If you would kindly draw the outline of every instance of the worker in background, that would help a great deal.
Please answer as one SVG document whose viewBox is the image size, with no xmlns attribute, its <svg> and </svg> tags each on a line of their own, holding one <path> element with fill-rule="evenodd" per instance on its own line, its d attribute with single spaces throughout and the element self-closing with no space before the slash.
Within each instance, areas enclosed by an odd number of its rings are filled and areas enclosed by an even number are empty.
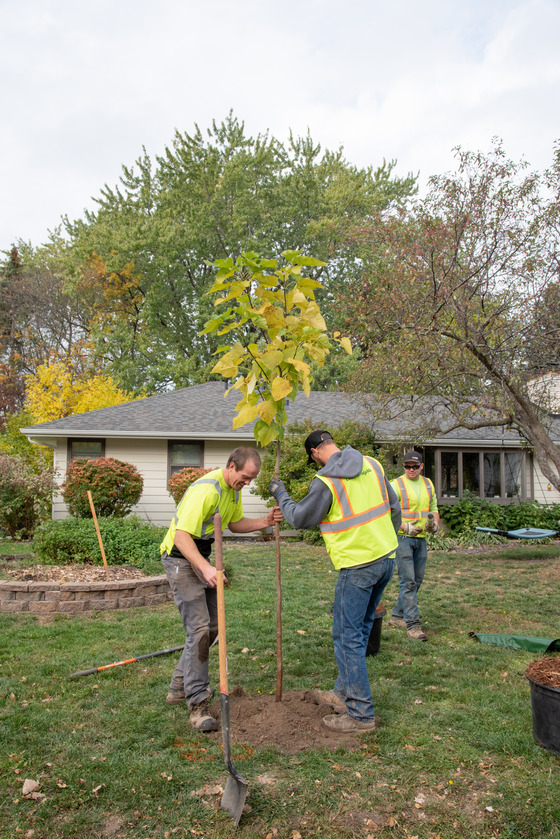
<svg viewBox="0 0 560 839">
<path fill-rule="evenodd" d="M 405 473 L 391 482 L 398 496 L 402 510 L 402 525 L 398 535 L 397 566 L 400 584 L 400 591 L 388 625 L 395 627 L 406 627 L 408 636 L 413 640 L 426 641 L 427 637 L 421 626 L 417 598 L 418 591 L 424 578 L 427 556 L 426 532 L 436 532 L 439 525 L 439 516 L 435 491 L 432 481 L 421 474 L 423 470 L 423 458 L 419 452 L 414 450 L 406 452 L 403 459 Z"/>
<path fill-rule="evenodd" d="M 190 485 L 179 504 L 174 518 L 160 547 L 163 566 L 186 631 L 186 642 L 180 659 L 173 673 L 166 700 L 169 705 L 186 704 L 190 710 L 190 724 L 194 729 L 205 732 L 217 730 L 217 722 L 209 712 L 208 703 L 214 692 L 210 687 L 208 661 L 210 647 L 217 637 L 217 570 L 209 561 L 214 537 L 214 515 L 220 512 L 224 531 L 228 525 L 231 532 L 242 534 L 264 529 L 282 520 L 279 508 L 275 507 L 264 517 L 253 519 L 244 517 L 241 498 L 241 490 L 259 475 L 261 459 L 255 448 L 239 447 L 231 453 L 224 468 L 211 471 Z"/>
<path fill-rule="evenodd" d="M 335 590 L 332 631 L 338 674 L 333 691 L 314 691 L 316 703 L 331 706 L 334 712 L 324 717 L 323 722 L 330 729 L 342 732 L 360 732 L 373 730 L 377 724 L 366 664 L 366 650 L 376 611 L 384 590 L 393 573 L 398 529 L 401 523 L 400 506 L 380 463 L 348 446 L 341 451 L 328 431 L 318 430 L 311 433 L 304 442 L 309 464 L 316 462 L 320 468 L 310 485 L 308 495 L 299 503 L 293 502 L 281 480 L 273 479 L 269 488 L 278 503 L 286 521 L 295 529 L 319 527 L 334 566 L 339 572 Z"/>
</svg>

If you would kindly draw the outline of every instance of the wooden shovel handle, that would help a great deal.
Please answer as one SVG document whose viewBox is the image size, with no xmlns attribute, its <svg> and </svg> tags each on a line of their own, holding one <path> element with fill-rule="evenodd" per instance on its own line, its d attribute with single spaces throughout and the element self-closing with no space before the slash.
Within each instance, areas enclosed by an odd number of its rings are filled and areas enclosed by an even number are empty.
<svg viewBox="0 0 560 839">
<path fill-rule="evenodd" d="M 224 580 L 223 555 L 222 524 L 221 514 L 217 513 L 214 518 L 215 555 L 217 578 L 216 582 L 217 594 L 218 632 L 219 664 L 220 686 L 220 692 L 228 696 L 227 651 L 225 617 Z"/>
</svg>

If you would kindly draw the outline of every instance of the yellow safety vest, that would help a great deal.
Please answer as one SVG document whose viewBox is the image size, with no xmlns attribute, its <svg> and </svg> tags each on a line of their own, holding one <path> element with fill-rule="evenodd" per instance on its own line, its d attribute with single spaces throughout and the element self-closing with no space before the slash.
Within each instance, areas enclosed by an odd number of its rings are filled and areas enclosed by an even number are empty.
<svg viewBox="0 0 560 839">
<path fill-rule="evenodd" d="M 418 523 L 419 527 L 425 528 L 426 521 L 434 496 L 434 488 L 432 482 L 423 476 L 419 476 L 420 486 L 420 493 L 418 499 L 415 493 L 410 492 L 405 479 L 401 476 L 392 482 L 401 500 L 402 516 L 403 522 L 408 521 L 414 521 L 420 519 L 425 520 Z M 423 531 L 418 538 L 426 537 Z"/>
<path fill-rule="evenodd" d="M 333 501 L 326 518 L 319 526 L 335 569 L 358 566 L 371 562 L 391 554 L 399 545 L 391 517 L 391 511 L 383 469 L 380 463 L 372 458 L 364 457 L 362 473 L 358 476 L 350 479 L 333 478 L 317 475 L 331 490 Z"/>
</svg>

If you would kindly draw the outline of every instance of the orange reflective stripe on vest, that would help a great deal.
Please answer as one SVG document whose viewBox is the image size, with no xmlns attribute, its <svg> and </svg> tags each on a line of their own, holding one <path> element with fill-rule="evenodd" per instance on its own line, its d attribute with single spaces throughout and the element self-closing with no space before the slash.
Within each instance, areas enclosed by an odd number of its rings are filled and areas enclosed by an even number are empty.
<svg viewBox="0 0 560 839">
<path fill-rule="evenodd" d="M 415 511 L 411 510 L 411 505 L 410 500 L 404 479 L 400 476 L 395 480 L 398 485 L 401 493 L 401 506 L 403 519 L 410 519 L 427 518 L 428 513 L 433 499 L 433 488 L 431 482 L 422 476 L 419 476 L 419 480 L 421 480 L 427 492 L 428 498 L 428 508 L 424 510 L 419 510 Z"/>
<path fill-rule="evenodd" d="M 324 478 L 328 482 L 338 502 L 342 517 L 334 521 L 324 520 L 320 525 L 321 533 L 333 533 L 342 532 L 351 528 L 360 526 L 376 519 L 390 511 L 390 507 L 383 474 L 380 471 L 376 462 L 368 457 L 363 458 L 372 466 L 374 473 L 377 478 L 383 502 L 375 506 L 359 513 L 354 512 L 344 481 L 339 478 Z"/>
</svg>

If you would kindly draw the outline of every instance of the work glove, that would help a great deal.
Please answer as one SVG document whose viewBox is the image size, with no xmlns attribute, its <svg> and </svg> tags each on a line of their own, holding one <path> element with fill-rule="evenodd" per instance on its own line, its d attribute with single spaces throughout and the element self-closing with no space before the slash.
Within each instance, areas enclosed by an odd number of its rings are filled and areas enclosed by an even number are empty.
<svg viewBox="0 0 560 839">
<path fill-rule="evenodd" d="M 411 537 L 415 537 L 419 535 L 422 531 L 421 527 L 416 526 L 414 522 L 404 522 L 402 525 L 402 529 L 404 534 Z"/>
<path fill-rule="evenodd" d="M 428 513 L 426 526 L 425 527 L 426 532 L 431 533 L 436 533 L 438 529 L 438 524 L 435 520 L 435 517 L 433 513 Z"/>
<path fill-rule="evenodd" d="M 283 481 L 279 479 L 273 478 L 270 482 L 269 486 L 269 490 L 270 494 L 278 500 L 281 494 L 287 492 Z"/>
</svg>

